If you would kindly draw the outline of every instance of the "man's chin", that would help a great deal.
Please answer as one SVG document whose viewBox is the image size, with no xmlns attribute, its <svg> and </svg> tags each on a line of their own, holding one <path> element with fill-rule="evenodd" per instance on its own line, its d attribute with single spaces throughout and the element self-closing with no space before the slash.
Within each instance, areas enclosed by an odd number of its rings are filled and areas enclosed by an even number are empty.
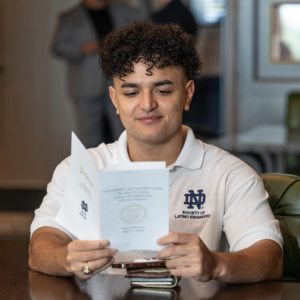
<svg viewBox="0 0 300 300">
<path fill-rule="evenodd" d="M 154 132 L 145 132 L 141 133 L 133 135 L 135 138 L 136 139 L 142 142 L 152 144 L 157 144 L 164 140 L 163 134 L 162 133 Z"/>
</svg>

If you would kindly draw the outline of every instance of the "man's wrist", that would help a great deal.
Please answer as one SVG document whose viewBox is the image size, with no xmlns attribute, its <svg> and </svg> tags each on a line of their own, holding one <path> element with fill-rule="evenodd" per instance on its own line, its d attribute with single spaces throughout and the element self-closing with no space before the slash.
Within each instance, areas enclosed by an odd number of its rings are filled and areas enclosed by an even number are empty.
<svg viewBox="0 0 300 300">
<path fill-rule="evenodd" d="M 225 277 L 226 275 L 226 260 L 224 256 L 224 253 L 216 252 L 211 253 L 213 254 L 215 262 L 215 268 L 213 274 L 213 279 L 220 280 L 220 279 Z"/>
<path fill-rule="evenodd" d="M 71 271 L 70 266 L 70 265 L 67 260 L 68 252 L 68 245 L 66 244 L 64 245 L 57 245 L 54 249 L 54 255 L 57 265 L 59 265 L 63 270 L 66 276 L 70 276 L 74 274 L 75 273 Z"/>
</svg>

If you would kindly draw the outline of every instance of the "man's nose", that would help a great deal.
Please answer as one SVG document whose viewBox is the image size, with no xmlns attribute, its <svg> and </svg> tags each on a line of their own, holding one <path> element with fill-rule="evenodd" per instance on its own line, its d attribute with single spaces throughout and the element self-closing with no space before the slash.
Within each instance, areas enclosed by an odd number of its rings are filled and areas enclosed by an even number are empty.
<svg viewBox="0 0 300 300">
<path fill-rule="evenodd" d="M 157 102 L 154 98 L 154 95 L 150 92 L 146 92 L 144 93 L 143 93 L 140 99 L 140 109 L 146 111 L 151 111 L 157 108 Z"/>
</svg>

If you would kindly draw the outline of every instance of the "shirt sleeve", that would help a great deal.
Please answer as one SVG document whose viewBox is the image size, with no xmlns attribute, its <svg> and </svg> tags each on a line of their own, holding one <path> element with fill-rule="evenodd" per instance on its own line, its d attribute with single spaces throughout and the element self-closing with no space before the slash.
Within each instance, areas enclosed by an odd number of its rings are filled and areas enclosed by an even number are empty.
<svg viewBox="0 0 300 300">
<path fill-rule="evenodd" d="M 58 212 L 62 202 L 67 183 L 70 165 L 70 158 L 65 159 L 55 170 L 53 177 L 51 181 L 47 187 L 47 195 L 45 196 L 41 205 L 38 209 L 35 210 L 35 216 L 31 225 L 30 231 L 32 237 L 33 232 L 39 228 L 47 226 L 56 228 L 66 233 L 72 240 L 77 238 L 67 230 L 55 222 L 54 220 Z"/>
<path fill-rule="evenodd" d="M 247 248 L 259 241 L 266 239 L 272 240 L 279 244 L 282 249 L 283 245 L 283 241 L 280 229 L 279 223 L 274 216 L 268 202 L 268 193 L 266 192 L 262 181 L 256 173 L 247 165 L 240 161 L 236 165 L 228 178 L 226 203 L 223 221 L 223 229 L 227 237 L 230 247 L 229 252 L 235 252 Z"/>
</svg>

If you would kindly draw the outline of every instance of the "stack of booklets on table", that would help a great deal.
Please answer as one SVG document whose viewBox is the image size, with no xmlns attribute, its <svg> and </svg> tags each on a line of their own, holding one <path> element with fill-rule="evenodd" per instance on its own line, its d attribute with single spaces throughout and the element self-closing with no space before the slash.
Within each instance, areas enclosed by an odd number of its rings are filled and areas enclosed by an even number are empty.
<svg viewBox="0 0 300 300">
<path fill-rule="evenodd" d="M 131 278 L 131 286 L 142 287 L 168 288 L 172 288 L 177 285 L 179 280 L 176 276 L 172 276 L 168 269 L 164 266 L 153 266 L 150 265 L 142 268 L 137 268 L 136 264 L 133 267 L 127 266 L 127 273 L 126 278 Z"/>
</svg>

